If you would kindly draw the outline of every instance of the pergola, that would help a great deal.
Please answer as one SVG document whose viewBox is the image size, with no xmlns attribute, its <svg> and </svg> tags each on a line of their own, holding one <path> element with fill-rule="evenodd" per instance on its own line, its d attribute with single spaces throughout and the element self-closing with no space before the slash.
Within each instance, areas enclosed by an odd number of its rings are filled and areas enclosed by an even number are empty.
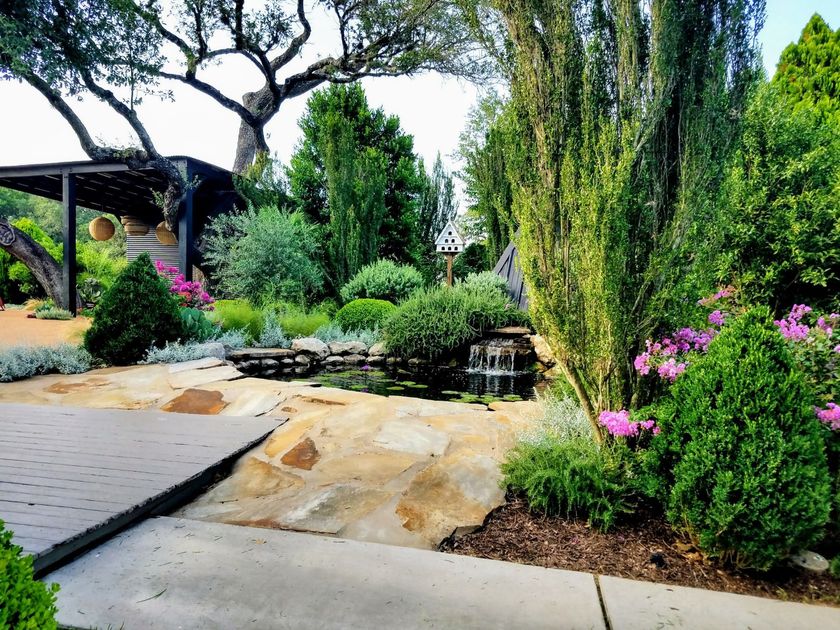
<svg viewBox="0 0 840 630">
<path fill-rule="evenodd" d="M 154 197 L 166 190 L 166 181 L 156 169 L 132 169 L 122 163 L 81 161 L 32 165 L 0 167 L 0 186 L 59 201 L 63 203 L 63 306 L 73 313 L 76 290 L 76 206 L 112 214 L 119 218 L 126 216 L 136 217 L 152 226 L 163 220 L 162 210 Z M 183 172 L 188 188 L 178 212 L 177 237 L 179 268 L 188 280 L 192 278 L 192 271 L 196 258 L 194 239 L 197 230 L 212 216 L 232 208 L 238 198 L 234 189 L 232 172 L 190 157 L 177 156 L 169 158 Z"/>
</svg>

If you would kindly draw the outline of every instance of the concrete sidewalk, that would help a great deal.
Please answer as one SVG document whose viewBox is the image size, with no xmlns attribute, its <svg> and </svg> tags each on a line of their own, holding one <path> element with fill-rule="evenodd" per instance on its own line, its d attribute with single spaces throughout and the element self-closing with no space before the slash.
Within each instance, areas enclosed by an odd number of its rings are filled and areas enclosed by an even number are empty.
<svg viewBox="0 0 840 630">
<path fill-rule="evenodd" d="M 60 624 L 76 628 L 248 628 L 606 628 L 605 613 L 612 629 L 666 627 L 699 628 L 840 628 L 840 609 L 790 603 L 557 570 L 297 533 L 162 517 L 147 520 L 43 579 L 61 584 L 58 600 Z"/>
</svg>

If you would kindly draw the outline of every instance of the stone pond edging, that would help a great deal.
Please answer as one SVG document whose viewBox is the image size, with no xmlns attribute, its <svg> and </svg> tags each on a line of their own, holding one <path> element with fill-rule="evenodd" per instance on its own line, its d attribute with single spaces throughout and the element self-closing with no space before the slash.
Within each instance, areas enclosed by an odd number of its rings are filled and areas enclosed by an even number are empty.
<svg viewBox="0 0 840 630">
<path fill-rule="evenodd" d="M 384 343 L 378 343 L 368 348 L 364 343 L 356 341 L 346 342 L 332 342 L 328 344 L 316 338 L 301 338 L 293 341 L 290 348 L 249 348 L 232 350 L 227 353 L 227 360 L 231 361 L 237 369 L 251 376 L 269 376 L 279 374 L 305 374 L 321 368 L 336 371 L 355 366 L 363 365 L 378 366 L 387 361 Z"/>
</svg>

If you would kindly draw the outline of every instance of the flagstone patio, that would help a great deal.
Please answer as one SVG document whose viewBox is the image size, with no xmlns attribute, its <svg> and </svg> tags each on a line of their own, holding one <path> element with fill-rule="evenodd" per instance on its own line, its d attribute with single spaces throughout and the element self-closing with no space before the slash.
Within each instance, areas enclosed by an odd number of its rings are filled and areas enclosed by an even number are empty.
<svg viewBox="0 0 840 630">
<path fill-rule="evenodd" d="M 376 395 L 315 386 L 305 382 L 285 382 L 243 377 L 237 370 L 215 358 L 181 364 L 110 368 L 73 376 L 45 376 L 0 386 L 0 401 L 98 408 L 133 409 L 159 409 L 171 412 L 244 416 L 288 416 L 290 420 L 238 461 L 231 475 L 176 513 L 177 517 L 234 524 L 314 532 L 365 541 L 432 549 L 454 532 L 469 531 L 481 525 L 487 513 L 504 502 L 498 466 L 520 430 L 527 429 L 538 407 L 532 402 L 496 403 L 489 409 L 481 405 Z"/>
</svg>

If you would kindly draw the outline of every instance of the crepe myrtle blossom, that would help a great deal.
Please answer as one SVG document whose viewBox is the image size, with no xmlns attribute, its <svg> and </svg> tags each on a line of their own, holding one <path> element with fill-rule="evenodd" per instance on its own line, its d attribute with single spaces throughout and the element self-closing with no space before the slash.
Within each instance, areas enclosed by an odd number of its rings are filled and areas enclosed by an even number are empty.
<svg viewBox="0 0 840 630">
<path fill-rule="evenodd" d="M 825 409 L 815 407 L 815 412 L 819 420 L 825 424 L 831 429 L 836 431 L 840 431 L 840 406 L 833 402 L 828 402 Z"/>
<path fill-rule="evenodd" d="M 215 301 L 204 289 L 200 281 L 187 281 L 184 276 L 177 267 L 167 265 L 158 259 L 154 264 L 157 272 L 161 277 L 166 279 L 170 284 L 170 292 L 179 296 L 181 306 L 199 309 L 200 310 L 213 310 L 213 304 Z"/>
<path fill-rule="evenodd" d="M 631 421 L 629 412 L 624 409 L 617 411 L 603 411 L 599 416 L 599 423 L 606 428 L 609 434 L 618 437 L 634 437 L 638 436 L 641 430 L 650 431 L 654 434 L 659 434 L 659 429 L 653 419 L 642 421 Z"/>
<path fill-rule="evenodd" d="M 707 352 L 710 342 L 718 333 L 716 329 L 698 330 L 687 327 L 676 332 L 671 336 L 655 342 L 651 340 L 646 340 L 646 351 L 634 358 L 634 368 L 642 375 L 648 375 L 654 368 L 661 378 L 673 382 L 679 374 L 683 374 L 689 363 L 685 356 L 692 352 Z"/>
</svg>

